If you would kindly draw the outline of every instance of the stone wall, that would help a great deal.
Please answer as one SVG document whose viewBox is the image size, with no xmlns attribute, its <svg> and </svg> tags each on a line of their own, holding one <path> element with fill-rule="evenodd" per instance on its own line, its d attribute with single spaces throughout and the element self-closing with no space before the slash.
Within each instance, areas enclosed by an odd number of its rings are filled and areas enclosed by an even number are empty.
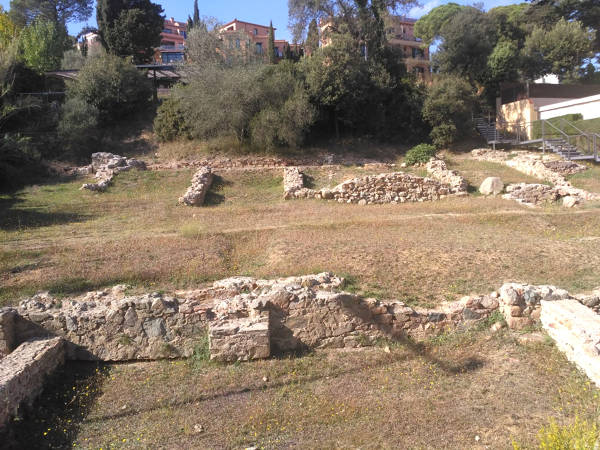
<svg viewBox="0 0 600 450">
<path fill-rule="evenodd" d="M 110 361 L 188 357 L 210 332 L 212 357 L 225 360 L 260 358 L 274 353 L 315 348 L 355 347 L 382 338 L 399 338 L 406 336 L 421 338 L 483 319 L 498 310 L 503 313 L 509 326 L 516 329 L 530 325 L 539 319 L 541 302 L 572 298 L 583 304 L 600 308 L 600 291 L 575 298 L 564 290 L 551 286 L 535 286 L 513 283 L 504 284 L 498 293 L 466 296 L 458 302 L 444 303 L 434 309 L 413 308 L 399 301 L 382 301 L 342 291 L 343 279 L 328 273 L 314 275 L 268 280 L 238 277 L 218 281 L 203 289 L 176 292 L 172 297 L 157 293 L 138 296 L 127 296 L 122 285 L 106 291 L 92 292 L 77 298 L 58 300 L 46 294 L 39 294 L 21 303 L 18 309 L 22 321 L 30 324 L 30 328 L 18 327 L 17 337 L 26 331 L 28 339 L 42 332 L 64 337 L 68 342 L 67 352 L 70 359 L 98 359 Z"/>
<path fill-rule="evenodd" d="M 183 196 L 179 200 L 180 203 L 190 206 L 200 206 L 204 204 L 205 198 L 212 184 L 214 177 L 210 167 L 201 167 L 193 176 L 191 185 Z"/>
<path fill-rule="evenodd" d="M 146 170 L 146 165 L 143 161 L 132 159 L 106 152 L 92 153 L 92 163 L 89 167 L 77 169 L 82 173 L 95 173 L 95 177 L 98 181 L 94 183 L 85 184 L 80 188 L 98 192 L 104 192 L 111 183 L 114 177 L 122 172 L 128 171 L 134 168 L 141 170 Z"/>
<path fill-rule="evenodd" d="M 26 404 L 30 404 L 39 394 L 42 390 L 46 376 L 50 374 L 65 361 L 65 350 L 64 341 L 60 338 L 52 338 L 28 341 L 22 344 L 10 354 L 0 360 L 0 430 L 6 425 L 12 416 L 16 415 L 20 407 Z"/>
<path fill-rule="evenodd" d="M 331 189 L 324 188 L 318 191 L 304 187 L 304 176 L 298 168 L 284 168 L 284 199 L 301 198 L 313 198 L 329 200 L 334 200 L 340 203 L 356 203 L 361 205 L 374 204 L 398 203 L 432 201 L 442 199 L 450 195 L 467 195 L 467 182 L 455 171 L 448 170 L 444 161 L 432 159 L 427 165 L 427 169 L 435 179 L 431 178 L 425 178 L 402 172 L 396 172 L 355 178 L 347 180 Z"/>
</svg>

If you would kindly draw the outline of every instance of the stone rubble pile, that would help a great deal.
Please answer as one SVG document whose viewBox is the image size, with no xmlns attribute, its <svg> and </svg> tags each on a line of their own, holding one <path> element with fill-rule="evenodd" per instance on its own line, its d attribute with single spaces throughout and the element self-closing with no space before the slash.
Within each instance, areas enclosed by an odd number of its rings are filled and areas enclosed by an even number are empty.
<svg viewBox="0 0 600 450">
<path fill-rule="evenodd" d="M 214 176 L 210 167 L 202 167 L 193 176 L 191 185 L 183 196 L 179 198 L 179 203 L 191 206 L 201 206 L 204 204 L 205 198 L 214 180 Z"/>
<path fill-rule="evenodd" d="M 517 184 L 513 184 L 506 187 L 506 192 L 503 196 L 504 199 L 516 201 L 527 206 L 539 206 L 546 202 L 552 202 L 556 201 L 560 198 L 555 188 L 541 184 L 532 184 L 521 183 Z"/>
<path fill-rule="evenodd" d="M 98 181 L 94 183 L 85 184 L 80 188 L 98 192 L 104 192 L 108 187 L 115 176 L 122 172 L 128 171 L 134 168 L 141 170 L 146 170 L 146 164 L 142 161 L 136 159 L 132 159 L 110 153 L 102 152 L 92 154 L 92 165 L 78 169 L 80 174 L 86 174 L 95 173 L 95 177 Z"/>
<path fill-rule="evenodd" d="M 567 180 L 564 176 L 588 170 L 585 166 L 569 161 L 557 160 L 554 155 L 543 155 L 522 151 L 517 151 L 509 153 L 485 149 L 476 149 L 471 152 L 473 158 L 479 160 L 498 162 L 533 177 L 551 182 L 554 186 L 552 189 L 539 184 L 533 184 L 527 185 L 523 183 L 507 187 L 507 193 L 504 198 L 517 201 L 530 206 L 537 206 L 546 201 L 555 201 L 563 198 L 563 206 L 571 207 L 582 202 L 600 200 L 600 194 L 591 193 L 575 187 Z"/>
</svg>

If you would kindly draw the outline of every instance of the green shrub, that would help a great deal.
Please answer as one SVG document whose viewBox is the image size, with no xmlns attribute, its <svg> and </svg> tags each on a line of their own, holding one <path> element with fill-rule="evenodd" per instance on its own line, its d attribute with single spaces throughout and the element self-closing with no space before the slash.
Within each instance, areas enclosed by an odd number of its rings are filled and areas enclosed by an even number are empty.
<svg viewBox="0 0 600 450">
<path fill-rule="evenodd" d="M 75 97 L 67 99 L 61 110 L 61 116 L 58 128 L 59 137 L 63 142 L 67 155 L 83 158 L 87 157 L 96 151 L 99 139 L 98 125 L 99 119 L 99 112 L 97 108 L 78 97 Z"/>
<path fill-rule="evenodd" d="M 97 109 L 99 125 L 101 127 L 117 122 L 122 118 L 126 118 L 148 106 L 152 95 L 152 87 L 150 82 L 144 74 L 126 60 L 113 55 L 106 54 L 95 58 L 88 58 L 84 66 L 78 75 L 78 81 L 69 86 L 67 93 L 67 99 L 78 98 Z"/>
<path fill-rule="evenodd" d="M 6 190 L 19 187 L 47 175 L 47 171 L 41 160 L 40 154 L 35 149 L 28 138 L 24 138 L 18 135 L 14 135 L 6 134 L 0 142 L 0 190 Z"/>
<path fill-rule="evenodd" d="M 561 450 L 565 449 L 574 450 L 593 450 L 597 448 L 600 437 L 600 430 L 597 424 L 581 420 L 577 418 L 573 424 L 564 426 L 559 426 L 553 419 L 548 426 L 542 427 L 538 433 L 539 448 L 545 450 Z M 519 444 L 513 441 L 513 448 L 517 450 L 525 449 Z"/>
<path fill-rule="evenodd" d="M 154 131 L 159 141 L 164 142 L 172 141 L 178 137 L 188 136 L 189 134 L 188 128 L 185 121 L 185 117 L 181 110 L 179 102 L 177 99 L 172 98 L 164 101 L 157 110 L 157 114 L 154 121 Z"/>
<path fill-rule="evenodd" d="M 443 76 L 432 86 L 428 90 L 423 109 L 423 117 L 433 127 L 430 136 L 434 144 L 438 148 L 444 147 L 467 135 L 472 128 L 471 116 L 474 110 L 476 103 L 474 88 L 466 80 L 453 76 Z"/>
<path fill-rule="evenodd" d="M 416 146 L 412 148 L 407 152 L 404 160 L 407 165 L 413 165 L 419 163 L 426 163 L 433 157 L 435 157 L 436 152 L 436 148 L 432 145 L 423 143 Z"/>
</svg>

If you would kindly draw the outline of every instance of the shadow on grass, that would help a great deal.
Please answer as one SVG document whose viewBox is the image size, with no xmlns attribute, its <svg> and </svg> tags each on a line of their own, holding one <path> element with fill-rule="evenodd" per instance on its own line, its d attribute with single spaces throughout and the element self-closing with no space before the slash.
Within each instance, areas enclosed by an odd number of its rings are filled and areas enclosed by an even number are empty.
<svg viewBox="0 0 600 450">
<path fill-rule="evenodd" d="M 457 363 L 450 363 L 433 356 L 425 344 L 417 343 L 408 338 L 396 340 L 395 345 L 400 345 L 408 351 L 401 354 L 388 354 L 381 361 L 374 363 L 366 359 L 363 363 L 348 369 L 308 376 L 298 380 L 271 382 L 267 385 L 263 382 L 258 382 L 232 389 L 215 393 L 206 394 L 183 399 L 175 399 L 168 402 L 149 406 L 145 408 L 120 412 L 112 414 L 108 414 L 87 420 L 92 423 L 100 423 L 111 420 L 118 420 L 166 408 L 182 408 L 202 402 L 220 400 L 225 400 L 242 395 L 250 395 L 267 391 L 276 391 L 292 384 L 296 387 L 316 382 L 354 374 L 359 374 L 366 370 L 374 370 L 401 361 L 407 361 L 420 357 L 438 366 L 443 371 L 450 375 L 463 374 L 480 370 L 484 365 L 484 361 L 476 357 L 469 357 Z M 276 359 L 301 358 L 313 353 L 305 347 L 296 351 L 282 352 L 275 356 Z"/>
<path fill-rule="evenodd" d="M 90 412 L 96 400 L 101 393 L 102 382 L 108 377 L 109 367 L 99 363 L 68 362 L 65 366 L 55 372 L 47 381 L 45 389 L 32 406 L 23 410 L 21 414 L 10 422 L 5 432 L 0 435 L 0 446 L 4 449 L 54 449 L 73 448 L 79 431 L 80 424 Z"/>
<path fill-rule="evenodd" d="M 233 184 L 231 181 L 226 180 L 222 177 L 218 175 L 215 175 L 210 189 L 206 195 L 204 204 L 207 206 L 217 206 L 225 202 L 225 197 L 222 193 L 225 187 L 230 186 Z"/>
<path fill-rule="evenodd" d="M 0 198 L 0 229 L 8 231 L 12 231 L 30 228 L 38 228 L 56 225 L 81 222 L 88 220 L 90 216 L 73 213 L 49 212 L 43 211 L 38 208 L 24 209 L 19 208 L 18 204 L 24 202 L 18 195 L 14 194 L 7 198 Z"/>
</svg>

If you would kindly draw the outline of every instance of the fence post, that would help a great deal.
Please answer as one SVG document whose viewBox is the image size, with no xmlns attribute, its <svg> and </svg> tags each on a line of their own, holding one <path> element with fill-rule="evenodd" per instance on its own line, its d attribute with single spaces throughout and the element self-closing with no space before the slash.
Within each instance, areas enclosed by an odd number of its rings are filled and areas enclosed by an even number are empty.
<svg viewBox="0 0 600 450">
<path fill-rule="evenodd" d="M 541 131 L 542 137 L 541 135 L 542 139 L 543 152 L 545 155 L 545 149 L 546 145 L 545 140 L 545 122 L 543 119 L 541 122 L 541 127 L 542 133 Z"/>
</svg>

